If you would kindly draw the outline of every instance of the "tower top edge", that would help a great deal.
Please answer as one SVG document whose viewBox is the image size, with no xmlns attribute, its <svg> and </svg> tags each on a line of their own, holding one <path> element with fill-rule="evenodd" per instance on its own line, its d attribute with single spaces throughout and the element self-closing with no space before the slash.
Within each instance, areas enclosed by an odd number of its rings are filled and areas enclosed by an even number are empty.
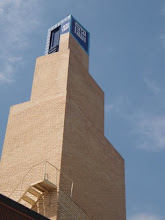
<svg viewBox="0 0 165 220">
<path fill-rule="evenodd" d="M 50 52 L 50 46 L 52 49 L 52 38 L 53 40 L 53 42 L 59 42 L 60 36 L 67 33 L 70 33 L 79 44 L 85 52 L 89 55 L 90 38 L 90 34 L 83 25 L 81 25 L 71 14 L 69 15 L 68 15 L 63 19 L 59 22 L 54 25 L 48 29 L 47 38 L 46 42 L 45 55 L 49 54 Z M 57 39 L 57 34 L 55 34 L 58 30 L 58 36 L 59 39 Z M 55 38 L 56 38 L 55 41 L 54 38 Z M 59 48 L 59 45 L 58 46 Z"/>
<path fill-rule="evenodd" d="M 77 21 L 77 19 L 75 19 L 76 18 L 72 15 L 70 14 L 68 15 L 63 19 L 54 25 L 49 28 L 48 31 L 49 32 L 50 32 L 56 28 L 60 26 L 68 21 L 71 21 L 69 20 L 73 19 L 77 22 L 78 22 L 79 25 L 81 25 L 82 28 L 86 30 L 85 31 L 89 33 L 90 34 L 89 30 L 88 32 L 87 30 L 82 24 L 79 24 L 81 23 Z"/>
</svg>

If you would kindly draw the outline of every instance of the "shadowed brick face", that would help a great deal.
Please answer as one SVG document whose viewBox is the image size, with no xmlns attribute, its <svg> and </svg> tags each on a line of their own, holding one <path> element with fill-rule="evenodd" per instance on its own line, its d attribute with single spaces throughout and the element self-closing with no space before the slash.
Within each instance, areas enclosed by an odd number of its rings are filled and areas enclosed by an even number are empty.
<svg viewBox="0 0 165 220">
<path fill-rule="evenodd" d="M 126 220 L 125 207 L 125 191 L 124 160 L 111 144 L 104 136 L 104 94 L 103 92 L 88 72 L 88 56 L 71 35 L 68 33 L 61 36 L 59 52 L 37 58 L 31 97 L 30 101 L 25 103 L 19 104 L 11 107 L 8 122 L 6 134 L 0 166 L 0 193 L 9 196 L 14 190 L 29 170 L 36 164 L 47 160 L 69 177 L 73 182 L 72 198 L 70 198 L 70 192 L 64 191 L 67 184 L 61 175 L 59 175 L 59 185 L 58 189 L 43 195 L 32 209 L 51 219 L 64 220 Z M 35 171 L 28 179 L 29 183 L 34 183 L 39 171 Z M 12 196 L 14 200 L 18 201 L 18 198 Z"/>
</svg>

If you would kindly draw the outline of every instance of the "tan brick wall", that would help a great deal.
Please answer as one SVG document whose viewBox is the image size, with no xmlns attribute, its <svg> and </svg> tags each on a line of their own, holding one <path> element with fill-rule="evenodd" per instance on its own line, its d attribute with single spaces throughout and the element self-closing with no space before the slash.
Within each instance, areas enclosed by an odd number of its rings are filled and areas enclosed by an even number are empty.
<svg viewBox="0 0 165 220">
<path fill-rule="evenodd" d="M 10 113 L 5 140 L 1 161 L 1 167 L 0 171 L 1 173 L 0 186 L 0 191 L 4 191 L 6 190 L 11 192 L 22 179 L 31 167 L 43 161 L 47 160 L 53 164 L 59 169 L 61 165 L 61 155 L 63 136 L 64 119 L 65 107 L 65 95 L 61 96 L 58 96 L 47 100 L 43 100 L 38 103 L 24 103 L 24 107 L 20 105 L 12 107 Z M 31 176 L 31 184 L 37 181 L 35 177 Z M 39 166 L 40 171 L 35 172 L 42 172 L 44 168 Z"/>
<path fill-rule="evenodd" d="M 63 132 L 65 111 L 67 76 L 68 70 L 69 50 L 65 49 L 59 53 L 41 57 L 37 59 L 36 64 L 31 101 L 16 105 L 11 107 L 8 122 L 4 144 L 1 158 L 0 169 L 0 190 L 2 194 L 9 195 L 20 182 L 24 176 L 32 166 L 43 161 L 48 160 L 60 169 L 61 159 L 61 153 L 63 137 Z M 68 36 L 63 42 L 63 46 L 66 47 L 68 40 Z M 32 177 L 31 182 L 33 183 L 36 177 Z"/>
<path fill-rule="evenodd" d="M 73 199 L 87 214 L 91 219 L 98 220 L 102 219 L 107 220 L 111 219 L 116 220 L 125 220 L 125 203 L 124 170 L 124 160 L 102 134 L 97 131 L 83 116 L 83 113 L 79 111 L 71 101 L 67 100 L 64 136 L 64 143 L 62 153 L 62 159 L 61 170 L 65 173 L 72 179 L 74 184 L 73 191 Z"/>
<path fill-rule="evenodd" d="M 58 94 L 66 93 L 67 78 L 68 74 L 68 69 L 69 55 L 70 51 L 69 50 L 65 50 L 65 51 L 48 55 L 47 56 L 39 57 L 36 62 L 35 73 L 33 83 L 31 98 L 31 101 L 38 100 L 42 99 L 42 98 L 54 96 Z"/>
<path fill-rule="evenodd" d="M 62 191 L 53 191 L 49 193 L 44 193 L 44 195 L 39 200 L 37 204 L 32 208 L 33 210 L 38 212 L 43 215 L 46 216 L 52 220 L 60 219 L 61 220 L 90 220 L 90 218 L 85 214 L 87 213 L 83 212 L 79 206 L 73 202 L 73 200 Z"/>
<path fill-rule="evenodd" d="M 86 53 L 78 44 L 72 36 L 71 34 L 69 37 L 69 48 L 75 56 L 74 56 L 78 61 L 79 59 L 79 63 L 81 63 L 88 73 L 89 65 L 89 57 Z M 79 70 L 81 69 L 80 67 Z"/>
<path fill-rule="evenodd" d="M 125 220 L 125 195 L 124 172 L 124 160 L 117 152 L 104 136 L 104 93 L 93 79 L 88 72 L 89 61 L 88 56 L 73 38 L 68 33 L 60 38 L 60 52 L 41 57 L 37 59 L 31 97 L 31 101 L 11 107 L 7 128 L 0 166 L 0 192 L 6 195 L 10 195 L 31 167 L 36 164 L 46 160 L 53 164 L 65 174 L 73 180 L 73 197 L 69 199 L 70 193 L 70 182 L 60 175 L 60 193 L 53 192 L 44 196 L 43 201 L 42 198 L 34 209 L 38 209 L 43 214 L 53 219 L 64 220 L 68 219 L 77 220 L 111 220 Z M 41 167 L 37 172 L 34 168 L 31 174 L 27 176 L 27 184 L 34 183 L 42 171 Z"/>
<path fill-rule="evenodd" d="M 104 134 L 104 93 L 91 76 L 85 68 L 81 61 L 78 58 L 76 54 L 72 52 L 72 49 L 70 53 L 69 68 L 68 80 L 67 91 L 67 99 L 72 100 L 73 100 L 75 105 L 82 111 L 84 116 L 91 124 L 101 132 Z"/>
<path fill-rule="evenodd" d="M 82 208 L 78 206 L 75 202 L 62 191 L 59 192 L 58 207 L 58 211 L 57 213 L 58 219 L 63 220 L 91 220 L 82 209 Z"/>
</svg>

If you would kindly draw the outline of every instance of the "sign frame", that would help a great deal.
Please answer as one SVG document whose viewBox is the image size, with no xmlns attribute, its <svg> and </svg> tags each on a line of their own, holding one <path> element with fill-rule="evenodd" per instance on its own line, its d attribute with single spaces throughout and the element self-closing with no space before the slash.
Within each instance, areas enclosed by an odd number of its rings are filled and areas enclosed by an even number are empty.
<svg viewBox="0 0 165 220">
<path fill-rule="evenodd" d="M 89 55 L 90 41 L 90 34 L 84 27 L 84 26 L 79 23 L 72 15 L 68 15 L 67 17 L 55 25 L 48 29 L 46 45 L 45 51 L 45 55 L 47 55 L 49 52 L 49 48 L 50 42 L 51 32 L 60 26 L 61 26 L 60 31 L 60 36 L 69 32 L 72 36 L 86 53 Z M 60 40 L 59 42 L 59 48 L 60 46 Z"/>
</svg>

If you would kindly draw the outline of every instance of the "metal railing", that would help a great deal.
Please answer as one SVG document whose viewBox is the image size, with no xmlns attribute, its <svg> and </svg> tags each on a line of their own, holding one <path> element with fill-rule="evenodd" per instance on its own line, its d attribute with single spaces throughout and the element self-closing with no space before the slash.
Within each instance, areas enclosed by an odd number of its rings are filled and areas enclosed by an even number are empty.
<svg viewBox="0 0 165 220">
<path fill-rule="evenodd" d="M 60 189 L 64 191 L 70 198 L 72 197 L 73 187 L 73 182 L 68 176 L 63 173 L 57 168 L 54 165 L 47 161 L 46 161 L 36 164 L 30 168 L 28 172 L 25 175 L 19 184 L 17 185 L 9 196 L 11 198 L 16 201 L 18 201 L 23 194 L 31 185 L 36 183 L 41 182 L 44 180 L 47 180 L 57 186 L 57 191 L 58 191 L 60 185 Z"/>
</svg>

